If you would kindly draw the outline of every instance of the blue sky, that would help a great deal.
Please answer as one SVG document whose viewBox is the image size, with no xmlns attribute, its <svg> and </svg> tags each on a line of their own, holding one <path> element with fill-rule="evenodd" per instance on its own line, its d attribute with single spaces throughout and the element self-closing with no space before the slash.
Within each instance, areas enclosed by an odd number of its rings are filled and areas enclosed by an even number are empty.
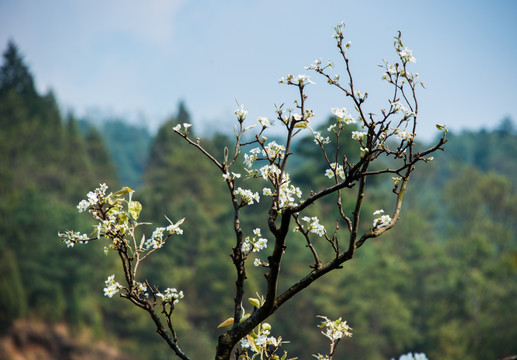
<svg viewBox="0 0 517 360">
<path fill-rule="evenodd" d="M 144 1 L 122 0 L 47 0 L 0 0 L 0 45 L 4 50 L 8 39 L 13 39 L 21 50 L 35 77 L 39 90 L 53 89 L 64 111 L 72 111 L 78 116 L 120 116 L 155 128 L 169 116 L 175 114 L 180 100 L 184 100 L 198 130 L 207 131 L 220 127 L 231 128 L 237 101 L 248 108 L 251 122 L 259 116 L 274 118 L 274 103 L 292 107 L 296 94 L 293 87 L 277 84 L 284 75 L 308 73 L 304 68 L 316 59 L 338 60 L 333 34 L 333 26 L 342 21 L 346 22 L 345 39 L 352 42 L 350 59 L 356 87 L 369 93 L 370 112 L 377 112 L 386 105 L 387 88 L 381 77 L 381 59 L 394 60 L 393 37 L 401 30 L 405 45 L 412 49 L 417 61 L 412 67 L 428 88 L 419 92 L 420 112 L 420 137 L 427 139 L 436 134 L 435 123 L 444 123 L 452 130 L 492 128 L 508 115 L 517 122 L 517 25 L 517 1 L 457 1 L 445 0 L 423 1 L 342 1 L 164 0 Z M 316 123 L 327 118 L 331 107 L 352 107 L 343 96 L 315 75 L 309 73 L 316 84 L 308 89 L 309 105 L 316 113 Z"/>
</svg>

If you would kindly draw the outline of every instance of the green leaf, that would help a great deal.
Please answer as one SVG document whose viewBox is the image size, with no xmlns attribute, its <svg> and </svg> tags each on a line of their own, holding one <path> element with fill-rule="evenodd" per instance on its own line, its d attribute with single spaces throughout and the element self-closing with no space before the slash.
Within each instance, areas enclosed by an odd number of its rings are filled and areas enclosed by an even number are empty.
<svg viewBox="0 0 517 360">
<path fill-rule="evenodd" d="M 260 301 L 258 299 L 254 298 L 248 298 L 248 300 L 251 304 L 252 305 L 257 308 L 261 307 L 260 306 Z"/>
<path fill-rule="evenodd" d="M 229 318 L 224 321 L 220 324 L 219 323 L 218 328 L 224 327 L 230 325 L 234 323 L 234 318 L 232 317 L 230 318 Z"/>
<path fill-rule="evenodd" d="M 118 197 L 125 195 L 125 194 L 134 192 L 135 191 L 128 187 L 123 187 L 123 188 L 113 194 L 113 196 Z"/>
<path fill-rule="evenodd" d="M 123 212 L 125 213 L 120 213 L 119 216 L 119 223 L 120 225 L 125 224 L 127 224 L 128 220 L 128 216 L 127 213 Z"/>
<path fill-rule="evenodd" d="M 142 205 L 137 201 L 130 201 L 129 204 L 129 212 L 131 216 L 135 221 L 137 220 L 142 209 Z"/>
</svg>

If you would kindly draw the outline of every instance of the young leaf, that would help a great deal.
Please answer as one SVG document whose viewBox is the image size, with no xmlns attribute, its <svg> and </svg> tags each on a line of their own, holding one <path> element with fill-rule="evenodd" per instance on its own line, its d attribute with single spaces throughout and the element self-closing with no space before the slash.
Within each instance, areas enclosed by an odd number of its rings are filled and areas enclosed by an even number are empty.
<svg viewBox="0 0 517 360">
<path fill-rule="evenodd" d="M 128 187 L 123 187 L 123 188 L 113 194 L 113 196 L 117 197 L 125 195 L 125 194 L 134 192 L 135 191 Z"/>
<path fill-rule="evenodd" d="M 251 304 L 252 305 L 257 308 L 261 307 L 260 306 L 260 301 L 258 299 L 254 298 L 248 298 L 248 300 Z"/>
<path fill-rule="evenodd" d="M 250 346 L 255 353 L 259 353 L 260 351 L 255 342 L 255 340 L 252 336 L 248 335 L 247 338 L 249 342 Z"/>
<path fill-rule="evenodd" d="M 229 318 L 224 321 L 220 324 L 219 323 L 218 328 L 224 327 L 230 325 L 234 323 L 234 318 L 232 317 L 233 318 Z"/>
<path fill-rule="evenodd" d="M 129 204 L 129 212 L 131 216 L 135 221 L 137 220 L 142 209 L 142 205 L 137 201 L 130 201 Z"/>
</svg>

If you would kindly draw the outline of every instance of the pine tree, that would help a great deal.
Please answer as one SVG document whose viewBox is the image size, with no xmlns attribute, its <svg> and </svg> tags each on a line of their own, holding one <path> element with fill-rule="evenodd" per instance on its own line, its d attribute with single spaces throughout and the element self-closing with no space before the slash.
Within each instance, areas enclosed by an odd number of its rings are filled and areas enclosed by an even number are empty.
<svg viewBox="0 0 517 360">
<path fill-rule="evenodd" d="M 17 47 L 13 41 L 9 41 L 7 48 L 3 55 L 4 59 L 4 64 L 0 69 L 0 96 L 6 95 L 5 93 L 12 90 L 21 95 L 28 96 L 36 96 L 36 92 L 33 78 L 28 68 L 24 63 L 23 58 L 19 52 Z"/>
</svg>

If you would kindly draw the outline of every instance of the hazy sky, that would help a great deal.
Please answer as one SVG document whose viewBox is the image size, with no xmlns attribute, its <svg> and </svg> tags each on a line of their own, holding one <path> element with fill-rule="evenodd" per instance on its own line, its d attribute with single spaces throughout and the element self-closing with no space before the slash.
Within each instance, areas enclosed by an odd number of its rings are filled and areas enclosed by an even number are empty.
<svg viewBox="0 0 517 360">
<path fill-rule="evenodd" d="M 13 39 L 23 54 L 42 92 L 52 87 L 64 111 L 72 110 L 77 116 L 97 113 L 121 116 L 147 123 L 155 128 L 169 116 L 175 114 L 180 100 L 185 102 L 196 126 L 206 129 L 232 124 L 237 101 L 248 107 L 250 120 L 255 121 L 258 116 L 274 117 L 274 103 L 292 107 L 296 94 L 295 88 L 277 84 L 281 76 L 308 73 L 317 84 L 308 88 L 309 102 L 319 120 L 327 119 L 331 107 L 352 107 L 343 96 L 315 74 L 303 69 L 317 59 L 337 59 L 332 27 L 343 20 L 346 24 L 345 39 L 353 43 L 349 54 L 357 88 L 369 92 L 371 102 L 370 112 L 377 112 L 385 103 L 387 85 L 381 79 L 382 69 L 377 66 L 385 59 L 394 61 L 393 38 L 401 29 L 405 45 L 412 49 L 417 62 L 411 66 L 428 87 L 419 92 L 421 115 L 420 134 L 427 138 L 436 133 L 434 123 L 445 123 L 451 130 L 493 128 L 507 115 L 517 122 L 517 1 L 509 0 L 358 1 L 206 0 L 156 0 L 146 1 L 120 0 L 0 0 L 0 44 L 3 52 L 9 38 Z"/>
</svg>

